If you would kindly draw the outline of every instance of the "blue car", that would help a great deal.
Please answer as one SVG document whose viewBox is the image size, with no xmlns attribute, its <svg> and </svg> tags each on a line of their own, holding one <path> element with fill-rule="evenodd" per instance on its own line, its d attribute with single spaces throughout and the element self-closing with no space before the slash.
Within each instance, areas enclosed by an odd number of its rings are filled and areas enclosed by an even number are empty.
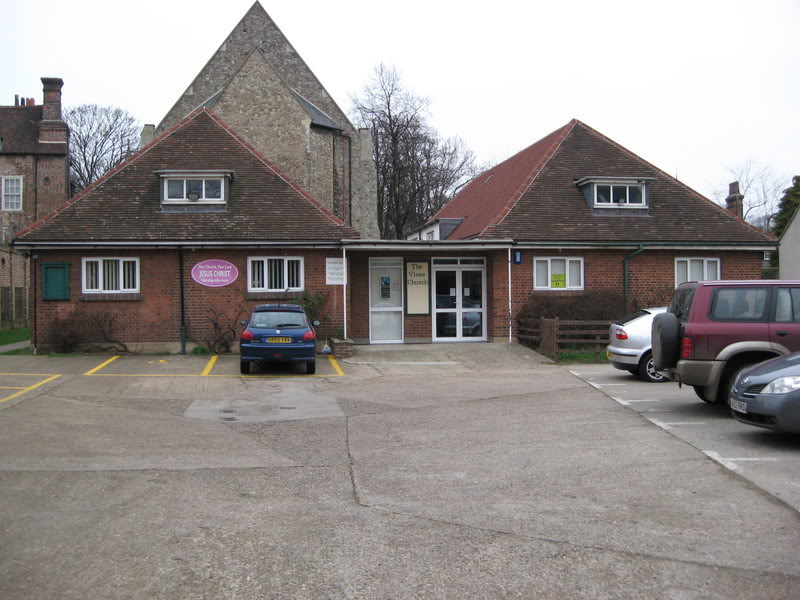
<svg viewBox="0 0 800 600">
<path fill-rule="evenodd" d="M 319 326 L 319 321 L 310 322 L 303 306 L 288 304 L 265 304 L 256 306 L 249 321 L 240 321 L 245 328 L 240 337 L 240 369 L 242 374 L 249 374 L 253 362 L 305 362 L 307 374 L 313 374 L 316 370 L 316 335 L 314 327 Z"/>
</svg>

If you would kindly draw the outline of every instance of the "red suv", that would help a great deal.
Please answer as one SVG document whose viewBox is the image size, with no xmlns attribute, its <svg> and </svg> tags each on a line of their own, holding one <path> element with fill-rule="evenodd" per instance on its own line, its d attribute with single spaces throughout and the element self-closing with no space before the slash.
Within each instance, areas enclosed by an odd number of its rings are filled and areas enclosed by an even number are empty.
<svg viewBox="0 0 800 600">
<path fill-rule="evenodd" d="M 655 317 L 652 327 L 653 356 L 656 369 L 674 381 L 692 386 L 699 397 L 709 403 L 727 403 L 731 387 L 738 373 L 746 367 L 765 360 L 800 350 L 800 281 L 760 280 L 743 281 L 712 281 L 688 282 L 680 285 L 675 291 L 668 311 Z"/>
</svg>

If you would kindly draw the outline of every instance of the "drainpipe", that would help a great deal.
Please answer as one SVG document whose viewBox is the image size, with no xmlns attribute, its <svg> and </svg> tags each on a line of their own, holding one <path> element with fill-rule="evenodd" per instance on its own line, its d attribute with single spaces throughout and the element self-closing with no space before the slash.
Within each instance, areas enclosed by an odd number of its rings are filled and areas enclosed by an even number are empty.
<svg viewBox="0 0 800 600">
<path fill-rule="evenodd" d="M 507 286 L 508 294 L 508 342 L 510 346 L 512 343 L 512 297 L 511 293 L 512 283 L 511 271 L 512 259 L 512 251 L 509 245 L 508 252 L 508 264 L 507 268 L 508 272 L 508 288 Z"/>
<path fill-rule="evenodd" d="M 638 255 L 644 252 L 646 249 L 644 245 L 640 245 L 639 249 L 628 255 L 623 258 L 623 291 L 625 311 L 629 310 L 629 288 L 628 265 L 628 261 Z"/>
<path fill-rule="evenodd" d="M 187 330 L 185 316 L 185 302 L 184 279 L 184 265 L 182 247 L 178 247 L 179 268 L 180 288 L 180 305 L 181 319 L 180 332 L 181 354 L 186 355 Z"/>
<path fill-rule="evenodd" d="M 347 328 L 347 290 L 348 280 L 347 269 L 346 252 L 346 248 L 343 247 L 342 250 L 343 266 L 344 274 L 343 297 L 343 329 L 344 339 L 348 339 Z"/>
</svg>

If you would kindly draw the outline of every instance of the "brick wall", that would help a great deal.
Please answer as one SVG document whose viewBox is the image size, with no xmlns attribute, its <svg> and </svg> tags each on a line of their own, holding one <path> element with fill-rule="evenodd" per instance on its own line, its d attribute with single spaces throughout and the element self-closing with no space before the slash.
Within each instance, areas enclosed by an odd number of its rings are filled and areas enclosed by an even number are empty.
<svg viewBox="0 0 800 600">
<path fill-rule="evenodd" d="M 70 301 L 43 301 L 39 292 L 36 299 L 35 343 L 43 348 L 53 340 L 53 330 L 59 319 L 83 320 L 109 314 L 118 315 L 115 325 L 116 338 L 130 345 L 130 350 L 164 349 L 177 350 L 180 337 L 180 286 L 178 254 L 176 250 L 166 249 L 138 252 L 76 252 L 40 251 L 38 262 L 70 262 Z M 236 324 L 237 331 L 242 330 L 237 321 L 248 318 L 256 304 L 280 302 L 293 303 L 301 293 L 251 293 L 246 292 L 247 256 L 300 256 L 304 257 L 305 289 L 310 295 L 323 290 L 327 295 L 327 301 L 321 312 L 321 325 L 318 331 L 320 339 L 330 336 L 343 325 L 342 304 L 342 286 L 325 285 L 325 257 L 341 257 L 340 252 L 305 250 L 272 251 L 260 250 L 199 251 L 184 250 L 184 277 L 185 309 L 190 339 L 199 342 L 212 338 L 213 332 L 211 309 L 219 315 L 217 322 L 226 326 Z M 140 261 L 140 295 L 121 294 L 102 296 L 81 293 L 81 261 L 82 257 L 138 257 Z M 210 259 L 228 260 L 240 270 L 237 280 L 228 286 L 216 288 L 202 286 L 191 278 L 191 269 L 195 264 Z"/>
</svg>

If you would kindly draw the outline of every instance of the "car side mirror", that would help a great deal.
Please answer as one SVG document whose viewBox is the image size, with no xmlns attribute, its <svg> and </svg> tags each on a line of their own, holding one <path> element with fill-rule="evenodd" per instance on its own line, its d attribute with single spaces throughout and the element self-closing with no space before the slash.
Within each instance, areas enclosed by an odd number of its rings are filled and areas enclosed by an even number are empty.
<svg viewBox="0 0 800 600">
<path fill-rule="evenodd" d="M 311 322 L 314 327 L 319 327 L 320 325 L 320 321 L 318 320 L 315 320 Z"/>
<path fill-rule="evenodd" d="M 240 324 L 243 326 L 247 326 L 248 322 L 247 320 L 242 319 L 241 321 L 240 319 Z"/>
</svg>

